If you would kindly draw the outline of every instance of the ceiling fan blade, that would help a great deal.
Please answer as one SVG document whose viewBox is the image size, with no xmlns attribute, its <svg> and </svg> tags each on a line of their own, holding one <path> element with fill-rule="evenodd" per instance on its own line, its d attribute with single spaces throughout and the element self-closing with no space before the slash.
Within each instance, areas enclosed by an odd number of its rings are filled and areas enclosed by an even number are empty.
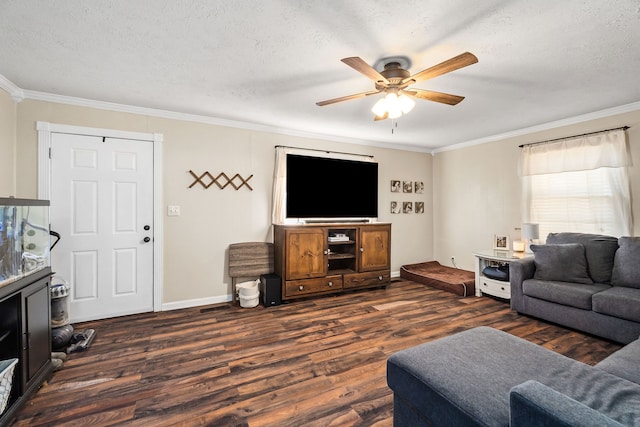
<svg viewBox="0 0 640 427">
<path fill-rule="evenodd" d="M 348 57 L 341 60 L 344 63 L 367 77 L 377 83 L 388 85 L 389 81 L 376 70 L 359 57 Z"/>
<path fill-rule="evenodd" d="M 438 102 L 450 105 L 455 105 L 462 101 L 466 97 L 449 94 L 438 92 L 419 89 L 412 89 L 410 90 L 402 90 L 401 92 L 407 95 L 426 100 Z"/>
<path fill-rule="evenodd" d="M 340 102 L 364 97 L 380 93 L 380 90 L 371 91 L 354 94 L 328 100 L 317 102 L 316 101 L 316 105 L 323 106 Z"/>
<path fill-rule="evenodd" d="M 386 112 L 381 116 L 376 116 L 374 117 L 374 121 L 379 121 L 384 120 L 388 118 L 388 112 Z"/>
<path fill-rule="evenodd" d="M 478 62 L 477 57 L 469 52 L 464 53 L 422 71 L 415 74 L 403 80 L 402 83 L 413 81 L 416 82 L 427 80 L 456 70 L 473 64 Z"/>
</svg>

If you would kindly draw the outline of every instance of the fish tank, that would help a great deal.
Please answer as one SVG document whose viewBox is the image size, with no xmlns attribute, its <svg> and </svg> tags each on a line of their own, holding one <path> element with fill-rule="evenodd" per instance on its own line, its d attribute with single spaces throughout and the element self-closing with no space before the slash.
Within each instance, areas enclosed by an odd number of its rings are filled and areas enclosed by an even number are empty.
<svg viewBox="0 0 640 427">
<path fill-rule="evenodd" d="M 9 198 L 0 198 L 0 287 L 32 273 L 50 266 L 50 238 L 49 201 L 45 200 Z"/>
</svg>

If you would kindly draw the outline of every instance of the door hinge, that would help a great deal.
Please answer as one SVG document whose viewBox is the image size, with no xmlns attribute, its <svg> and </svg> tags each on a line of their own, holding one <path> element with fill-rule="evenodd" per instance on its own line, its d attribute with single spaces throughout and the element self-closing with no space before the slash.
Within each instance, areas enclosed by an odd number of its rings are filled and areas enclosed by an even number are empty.
<svg viewBox="0 0 640 427">
<path fill-rule="evenodd" d="M 50 160 L 52 157 L 52 150 L 50 146 L 48 149 L 48 154 Z"/>
</svg>

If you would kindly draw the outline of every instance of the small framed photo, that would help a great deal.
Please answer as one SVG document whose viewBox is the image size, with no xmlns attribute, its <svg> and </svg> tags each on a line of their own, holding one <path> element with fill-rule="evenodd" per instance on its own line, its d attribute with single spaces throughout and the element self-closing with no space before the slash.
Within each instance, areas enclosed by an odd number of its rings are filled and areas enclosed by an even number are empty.
<svg viewBox="0 0 640 427">
<path fill-rule="evenodd" d="M 416 194 L 420 194 L 424 193 L 424 183 L 421 181 L 415 181 L 414 184 L 414 189 Z"/>
<path fill-rule="evenodd" d="M 403 181 L 403 192 L 406 193 L 412 193 L 413 189 L 413 182 L 411 181 Z"/>
<path fill-rule="evenodd" d="M 393 214 L 399 214 L 401 211 L 401 207 L 399 202 L 395 201 L 391 201 L 390 204 L 390 213 Z"/>
<path fill-rule="evenodd" d="M 423 214 L 424 212 L 424 202 L 415 202 L 415 213 L 418 214 Z"/>
<path fill-rule="evenodd" d="M 499 250 L 508 251 L 509 249 L 509 237 L 505 235 L 500 235 L 496 234 L 495 236 L 494 234 L 493 249 L 495 250 Z"/>
<path fill-rule="evenodd" d="M 391 180 L 390 183 L 391 184 L 390 189 L 391 192 L 400 192 L 401 185 L 401 181 L 399 180 Z"/>
<path fill-rule="evenodd" d="M 403 202 L 403 213 L 407 214 L 408 213 L 412 213 L 413 209 L 413 203 L 411 202 Z"/>
</svg>

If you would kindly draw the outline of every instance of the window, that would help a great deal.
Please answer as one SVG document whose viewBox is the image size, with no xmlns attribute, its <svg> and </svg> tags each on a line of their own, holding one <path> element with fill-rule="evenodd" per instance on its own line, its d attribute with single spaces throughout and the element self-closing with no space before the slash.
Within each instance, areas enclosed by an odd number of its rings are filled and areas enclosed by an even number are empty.
<svg viewBox="0 0 640 427">
<path fill-rule="evenodd" d="M 630 235 L 632 227 L 629 183 L 627 167 L 631 163 L 627 153 L 624 130 L 618 130 L 554 142 L 525 146 L 522 155 L 523 195 L 524 199 L 523 222 L 538 223 L 542 241 L 551 232 L 564 232 L 568 231 L 611 235 L 615 236 Z"/>
</svg>

